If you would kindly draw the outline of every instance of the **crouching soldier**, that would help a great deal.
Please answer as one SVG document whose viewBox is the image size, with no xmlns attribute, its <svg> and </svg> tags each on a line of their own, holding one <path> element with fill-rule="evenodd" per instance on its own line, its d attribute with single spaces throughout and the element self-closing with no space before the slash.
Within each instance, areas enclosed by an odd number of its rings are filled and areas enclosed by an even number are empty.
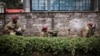
<svg viewBox="0 0 100 56">
<path fill-rule="evenodd" d="M 42 28 L 42 33 L 41 31 L 40 36 L 45 37 L 57 37 L 58 33 L 57 29 L 53 30 L 50 29 L 49 31 L 48 28 L 45 24 Z"/>
<path fill-rule="evenodd" d="M 84 27 L 83 27 L 81 32 L 83 37 L 89 37 L 94 35 L 96 27 L 96 25 L 91 22 L 87 23 L 88 24 Z"/>
<path fill-rule="evenodd" d="M 17 22 L 18 18 L 17 16 L 13 16 L 12 19 L 12 21 L 5 25 L 5 26 L 4 30 L 6 34 L 11 35 L 23 35 L 23 31 L 25 30 L 21 29 L 21 28 L 20 24 Z"/>
<path fill-rule="evenodd" d="M 48 28 L 45 24 L 42 28 L 40 35 L 42 37 L 48 37 Z"/>
<path fill-rule="evenodd" d="M 93 36 L 95 32 L 96 26 L 96 24 L 94 24 L 91 22 L 90 21 L 87 25 L 89 29 L 88 32 L 87 37 Z"/>
</svg>

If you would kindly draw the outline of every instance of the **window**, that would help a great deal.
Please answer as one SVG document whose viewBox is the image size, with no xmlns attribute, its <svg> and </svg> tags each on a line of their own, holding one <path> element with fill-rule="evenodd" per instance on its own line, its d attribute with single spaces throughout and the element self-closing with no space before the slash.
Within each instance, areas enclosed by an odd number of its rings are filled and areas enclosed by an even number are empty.
<svg viewBox="0 0 100 56">
<path fill-rule="evenodd" d="M 98 8 L 100 11 L 100 0 L 98 0 Z"/>
<path fill-rule="evenodd" d="M 32 10 L 47 10 L 47 0 L 32 0 Z"/>
<path fill-rule="evenodd" d="M 32 10 L 34 11 L 35 10 L 39 10 L 42 11 L 40 10 L 47 11 L 45 10 L 56 11 L 84 11 L 93 10 L 93 0 L 31 0 L 32 4 L 31 2 L 32 6 Z"/>
<path fill-rule="evenodd" d="M 23 7 L 23 0 L 0 0 L 0 2 L 4 2 L 6 4 L 6 8 L 18 8 L 22 9 Z"/>
</svg>

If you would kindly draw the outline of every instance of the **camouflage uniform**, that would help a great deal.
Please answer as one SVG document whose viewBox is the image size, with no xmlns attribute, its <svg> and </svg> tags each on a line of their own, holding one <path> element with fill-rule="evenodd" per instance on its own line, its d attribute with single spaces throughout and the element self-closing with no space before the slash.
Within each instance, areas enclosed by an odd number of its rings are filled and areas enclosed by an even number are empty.
<svg viewBox="0 0 100 56">
<path fill-rule="evenodd" d="M 13 35 L 17 35 L 16 31 L 22 33 L 22 31 L 20 25 L 17 23 L 15 24 L 11 22 L 10 22 L 6 25 L 5 26 L 5 30 L 6 34 Z"/>
<path fill-rule="evenodd" d="M 83 37 L 87 37 L 89 32 L 89 30 L 88 26 L 84 26 L 81 30 L 81 36 Z"/>
<path fill-rule="evenodd" d="M 48 28 L 45 24 L 42 28 L 42 32 L 40 34 L 41 37 L 48 37 Z"/>
<path fill-rule="evenodd" d="M 85 27 L 85 28 L 82 29 L 82 36 L 85 37 L 89 37 L 94 35 L 96 27 L 97 26 L 92 23 L 88 23 Z"/>
</svg>

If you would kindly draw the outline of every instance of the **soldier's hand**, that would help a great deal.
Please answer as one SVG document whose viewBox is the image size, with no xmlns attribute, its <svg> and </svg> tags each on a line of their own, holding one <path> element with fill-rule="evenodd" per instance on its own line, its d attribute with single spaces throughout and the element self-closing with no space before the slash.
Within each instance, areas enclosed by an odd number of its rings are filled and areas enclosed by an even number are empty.
<svg viewBox="0 0 100 56">
<path fill-rule="evenodd" d="M 13 30 L 14 30 L 14 28 L 8 27 L 8 29 Z"/>
</svg>

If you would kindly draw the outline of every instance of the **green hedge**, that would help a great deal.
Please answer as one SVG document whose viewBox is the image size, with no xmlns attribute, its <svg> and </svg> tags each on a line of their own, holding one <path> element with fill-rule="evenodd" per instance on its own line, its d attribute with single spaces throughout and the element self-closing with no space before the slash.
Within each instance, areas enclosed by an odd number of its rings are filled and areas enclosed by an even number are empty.
<svg viewBox="0 0 100 56">
<path fill-rule="evenodd" d="M 46 38 L 42 37 L 32 37 L 16 36 L 0 36 L 0 52 L 11 53 L 9 54 L 24 55 L 22 56 L 28 55 L 34 52 L 38 52 L 42 54 L 43 55 L 46 53 L 52 53 L 52 56 L 62 56 L 67 55 L 71 56 L 83 54 L 91 53 L 95 55 L 100 56 L 100 38 L 98 37 L 83 38 L 79 37 L 69 37 L 71 38 L 67 37 L 62 37 L 50 38 L 46 37 L 48 38 L 44 37 Z"/>
</svg>

